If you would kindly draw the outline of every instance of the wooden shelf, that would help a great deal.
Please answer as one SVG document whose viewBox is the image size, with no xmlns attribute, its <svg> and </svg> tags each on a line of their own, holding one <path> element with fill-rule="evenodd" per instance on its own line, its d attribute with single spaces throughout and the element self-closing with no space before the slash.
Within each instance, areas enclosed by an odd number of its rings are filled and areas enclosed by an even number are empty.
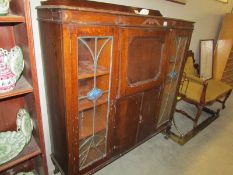
<svg viewBox="0 0 233 175">
<path fill-rule="evenodd" d="M 15 15 L 11 14 L 9 14 L 5 16 L 0 16 L 0 23 L 18 23 L 25 22 L 25 18 L 22 16 Z"/>
<path fill-rule="evenodd" d="M 16 125 L 15 122 L 17 113 L 20 108 L 24 108 L 28 110 L 31 118 L 34 122 L 34 137 L 31 141 L 17 157 L 0 166 L 0 174 L 18 174 L 16 173 L 35 169 L 40 174 L 48 175 L 45 150 L 43 128 L 41 117 L 41 113 L 40 104 L 36 66 L 35 52 L 32 28 L 30 0 L 11 0 L 10 5 L 10 10 L 9 14 L 0 17 L 0 47 L 9 50 L 17 44 L 21 47 L 23 53 L 25 65 L 24 68 L 23 73 L 13 90 L 4 93 L 0 93 L 0 98 L 1 102 L 0 109 L 0 131 L 15 130 Z"/>
<path fill-rule="evenodd" d="M 3 99 L 11 97 L 20 95 L 25 94 L 32 92 L 33 92 L 33 88 L 32 87 L 23 76 L 22 76 L 17 83 L 15 87 L 12 91 L 4 93 L 0 93 L 0 100 Z"/>
<path fill-rule="evenodd" d="M 80 126 L 79 139 L 81 142 L 84 138 L 85 139 L 91 136 L 93 131 L 93 116 L 91 115 L 89 115 L 84 117 L 84 118 L 82 122 L 80 117 L 79 119 L 81 123 L 82 126 L 83 124 L 83 127 Z M 98 117 L 98 120 L 96 122 L 95 134 L 96 134 L 106 131 L 107 123 L 106 117 Z"/>
<path fill-rule="evenodd" d="M 5 163 L 2 165 L 0 165 L 0 172 L 1 172 L 10 168 L 25 161 L 37 156 L 40 154 L 41 154 L 41 150 L 37 144 L 34 138 L 32 137 L 31 141 L 30 142 L 23 150 L 18 156 L 11 160 L 6 163 Z"/>
<path fill-rule="evenodd" d="M 79 61 L 78 74 L 78 78 L 79 80 L 89 78 L 94 77 L 94 68 L 93 63 L 87 60 L 83 61 Z M 109 74 L 109 70 L 102 66 L 97 66 L 97 71 L 96 76 L 100 76 L 107 75 Z"/>
</svg>

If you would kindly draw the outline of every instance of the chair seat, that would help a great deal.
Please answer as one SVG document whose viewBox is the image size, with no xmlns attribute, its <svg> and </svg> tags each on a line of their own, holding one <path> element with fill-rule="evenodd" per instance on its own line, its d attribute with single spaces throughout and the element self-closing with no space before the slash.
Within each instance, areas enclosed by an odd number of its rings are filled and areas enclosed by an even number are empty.
<svg viewBox="0 0 233 175">
<path fill-rule="evenodd" d="M 208 103 L 214 101 L 220 97 L 224 95 L 231 90 L 232 90 L 232 87 L 223 82 L 215 80 L 208 80 L 208 83 L 206 92 L 205 103 Z M 187 85 L 187 90 L 183 89 L 179 92 L 182 94 L 188 99 L 193 101 L 197 103 L 200 103 L 200 100 L 203 88 L 203 85 L 193 82 L 190 81 L 188 87 Z"/>
</svg>

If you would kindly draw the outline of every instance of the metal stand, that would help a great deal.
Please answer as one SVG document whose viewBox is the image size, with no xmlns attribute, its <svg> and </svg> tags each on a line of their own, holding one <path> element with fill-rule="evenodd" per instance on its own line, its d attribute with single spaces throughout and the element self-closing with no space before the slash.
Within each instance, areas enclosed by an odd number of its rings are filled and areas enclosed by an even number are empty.
<svg viewBox="0 0 233 175">
<path fill-rule="evenodd" d="M 179 134 L 172 132 L 170 128 L 164 133 L 166 136 L 166 137 L 171 139 L 177 143 L 181 145 L 184 145 L 186 143 L 195 136 L 201 131 L 205 128 L 211 123 L 216 120 L 219 116 L 220 109 L 219 109 L 216 111 L 214 111 L 210 109 L 205 107 L 202 111 L 206 112 L 212 115 L 205 120 L 199 124 L 194 127 L 193 128 L 192 130 L 186 133 L 185 134 L 181 132 L 177 125 L 176 124 L 174 116 L 172 120 L 172 121 L 175 128 Z M 180 110 L 176 110 L 176 112 L 183 114 L 185 116 L 183 112 L 180 112 Z"/>
</svg>

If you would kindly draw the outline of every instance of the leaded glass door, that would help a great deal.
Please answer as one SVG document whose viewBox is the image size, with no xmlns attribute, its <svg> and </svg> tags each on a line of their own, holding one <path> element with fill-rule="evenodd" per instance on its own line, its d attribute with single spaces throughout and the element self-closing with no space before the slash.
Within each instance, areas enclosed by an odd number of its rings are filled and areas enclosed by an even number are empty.
<svg viewBox="0 0 233 175">
<path fill-rule="evenodd" d="M 161 107 L 159 118 L 157 123 L 158 127 L 167 122 L 170 118 L 171 111 L 174 104 L 174 100 L 176 100 L 177 85 L 178 86 L 179 86 L 179 82 L 182 71 L 182 63 L 184 63 L 185 55 L 187 54 L 185 54 L 188 48 L 186 47 L 188 42 L 191 35 L 191 33 L 189 32 L 174 32 L 172 38 L 171 53 L 170 57 L 168 61 L 168 67 L 165 84 L 164 83 L 164 88 Z"/>
<path fill-rule="evenodd" d="M 80 170 L 102 159 L 107 156 L 108 132 L 109 118 L 110 112 L 112 71 L 113 38 L 110 34 L 109 36 L 104 35 L 104 36 L 97 35 L 97 36 L 91 35 L 93 36 L 83 36 L 77 37 L 78 77 L 78 105 L 79 137 L 79 164 Z"/>
</svg>

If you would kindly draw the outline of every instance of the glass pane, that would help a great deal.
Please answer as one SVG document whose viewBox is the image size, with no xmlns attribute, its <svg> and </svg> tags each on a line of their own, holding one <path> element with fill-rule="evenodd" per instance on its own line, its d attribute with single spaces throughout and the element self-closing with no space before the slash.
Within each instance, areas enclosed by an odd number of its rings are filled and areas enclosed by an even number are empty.
<svg viewBox="0 0 233 175">
<path fill-rule="evenodd" d="M 79 164 L 81 169 L 86 167 L 103 158 L 106 156 L 107 148 L 108 121 L 110 106 L 111 72 L 112 48 L 112 43 L 113 39 L 111 36 L 107 37 L 101 37 L 97 36 L 95 37 L 78 37 L 77 41 L 78 43 L 78 81 L 79 103 L 78 107 L 79 113 L 79 156 L 80 160 Z"/>
<path fill-rule="evenodd" d="M 159 120 L 158 122 L 158 126 L 161 126 L 164 122 L 168 121 L 170 117 L 170 113 L 172 108 L 173 102 L 175 100 L 176 96 L 175 97 L 176 89 L 178 84 L 178 80 L 180 75 L 180 71 L 182 63 L 184 56 L 186 45 L 187 45 L 188 37 L 181 37 L 179 36 L 175 38 L 173 45 L 172 55 L 169 61 L 170 61 L 169 68 L 165 85 L 165 87 L 163 95 L 162 103 Z"/>
</svg>

